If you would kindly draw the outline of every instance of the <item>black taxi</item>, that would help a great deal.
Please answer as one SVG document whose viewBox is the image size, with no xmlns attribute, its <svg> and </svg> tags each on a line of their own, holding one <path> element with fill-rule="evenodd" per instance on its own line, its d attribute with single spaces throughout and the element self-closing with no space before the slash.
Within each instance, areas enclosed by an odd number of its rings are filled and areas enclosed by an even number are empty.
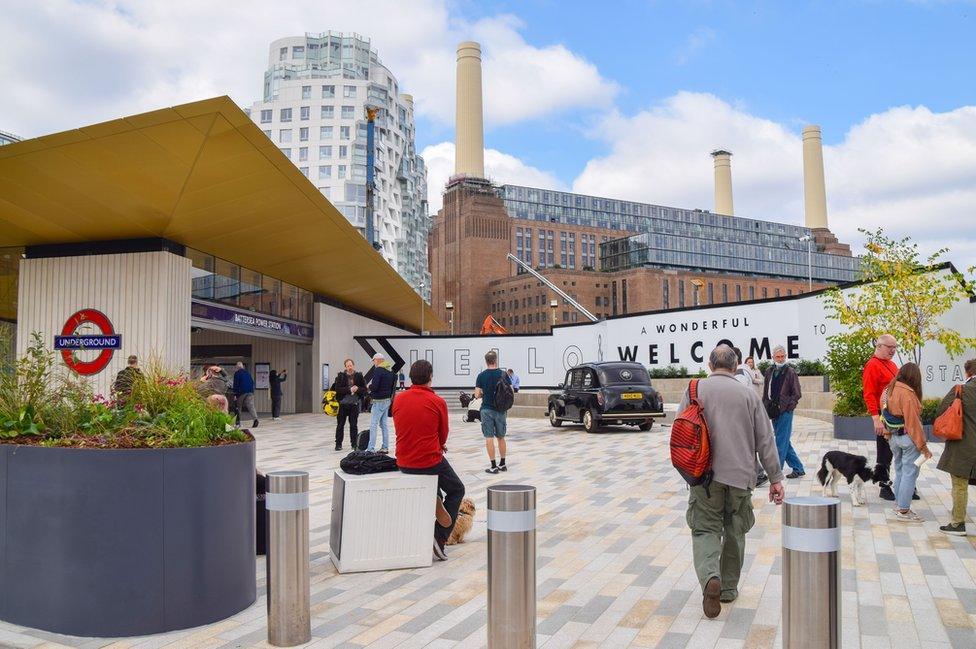
<svg viewBox="0 0 976 649">
<path fill-rule="evenodd" d="M 587 432 L 597 432 L 602 425 L 617 425 L 624 424 L 636 426 L 643 431 L 651 429 L 653 418 L 665 416 L 662 397 L 652 386 L 646 369 L 640 363 L 624 362 L 600 362 L 582 364 L 567 370 L 565 381 L 557 386 L 558 390 L 548 397 L 548 413 L 552 426 L 560 426 L 564 421 L 582 423 Z"/>
</svg>

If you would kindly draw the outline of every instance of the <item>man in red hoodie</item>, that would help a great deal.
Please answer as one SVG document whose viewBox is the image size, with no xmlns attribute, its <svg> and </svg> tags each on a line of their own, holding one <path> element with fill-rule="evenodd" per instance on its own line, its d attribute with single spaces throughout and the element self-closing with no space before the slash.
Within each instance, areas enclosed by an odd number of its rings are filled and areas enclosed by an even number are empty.
<svg viewBox="0 0 976 649">
<path fill-rule="evenodd" d="M 409 373 L 411 387 L 397 396 L 393 406 L 393 415 L 396 439 L 396 457 L 397 465 L 403 473 L 433 475 L 438 476 L 438 493 L 443 492 L 443 505 L 450 519 L 450 525 L 444 526 L 439 521 L 435 523 L 433 551 L 435 557 L 442 561 L 447 559 L 445 545 L 453 528 L 465 491 L 464 486 L 444 455 L 448 434 L 448 413 L 446 401 L 431 390 L 432 364 L 425 360 L 417 360 L 411 367 Z"/>
<path fill-rule="evenodd" d="M 863 396 L 866 407 L 873 420 L 876 436 L 876 473 L 880 467 L 884 467 L 886 475 L 890 475 L 890 468 L 892 460 L 892 452 L 888 442 L 883 436 L 884 426 L 880 413 L 882 394 L 897 374 L 899 367 L 891 360 L 897 351 L 897 342 L 894 337 L 888 334 L 883 334 L 876 339 L 874 355 L 867 362 L 863 370 Z M 891 488 L 890 478 L 881 484 L 880 498 L 887 500 L 896 500 Z"/>
</svg>

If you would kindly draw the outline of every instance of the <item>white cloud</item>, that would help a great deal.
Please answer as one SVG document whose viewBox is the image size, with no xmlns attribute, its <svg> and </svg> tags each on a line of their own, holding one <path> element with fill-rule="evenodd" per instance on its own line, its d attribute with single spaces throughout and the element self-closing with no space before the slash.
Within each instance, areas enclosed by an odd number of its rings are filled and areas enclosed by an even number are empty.
<svg viewBox="0 0 976 649">
<path fill-rule="evenodd" d="M 194 0 L 93 0 L 49 0 L 33 3 L 9 3 L 0 22 L 0 41 L 5 45 L 0 70 L 4 83 L 4 100 L 0 105 L 0 129 L 32 136 L 225 93 L 245 107 L 260 98 L 270 42 L 284 36 L 325 30 L 355 32 L 367 37 L 405 90 L 414 94 L 418 111 L 450 125 L 453 120 L 456 43 L 474 38 L 485 41 L 484 87 L 487 123 L 509 123 L 572 108 L 607 107 L 613 99 L 617 86 L 602 78 L 595 66 L 560 45 L 534 47 L 520 36 L 521 23 L 509 16 L 492 16 L 471 24 L 450 15 L 448 0 L 376 0 L 367 6 L 360 3 L 267 2 L 262 0 L 198 2 Z"/>
<path fill-rule="evenodd" d="M 501 184 L 508 183 L 565 190 L 567 188 L 552 173 L 529 166 L 514 156 L 492 149 L 486 149 L 485 154 L 486 175 L 495 182 Z M 422 153 L 427 165 L 428 175 L 428 189 L 429 213 L 434 214 L 440 209 L 442 202 L 442 191 L 448 179 L 454 174 L 455 162 L 455 145 L 449 141 L 426 147 Z"/>
<path fill-rule="evenodd" d="M 736 215 L 785 222 L 803 223 L 802 142 L 794 128 L 757 116 L 712 95 L 683 92 L 630 117 L 614 113 L 602 120 L 592 135 L 604 141 L 610 150 L 607 155 L 591 160 L 574 182 L 572 191 L 684 207 L 713 208 L 713 174 L 709 151 L 723 147 L 733 151 L 733 195 Z M 840 144 L 824 147 L 829 227 L 843 240 L 859 246 L 861 238 L 856 229 L 884 227 L 892 236 L 912 236 L 925 252 L 947 245 L 952 249 L 951 258 L 963 267 L 976 263 L 976 207 L 976 107 L 965 107 L 939 114 L 924 108 L 897 107 L 871 116 L 848 131 Z"/>
</svg>

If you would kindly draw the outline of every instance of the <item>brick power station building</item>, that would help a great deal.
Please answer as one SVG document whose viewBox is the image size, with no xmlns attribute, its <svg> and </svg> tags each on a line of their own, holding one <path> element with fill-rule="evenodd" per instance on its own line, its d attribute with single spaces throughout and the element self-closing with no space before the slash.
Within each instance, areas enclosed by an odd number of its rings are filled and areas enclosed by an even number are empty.
<svg viewBox="0 0 976 649">
<path fill-rule="evenodd" d="M 525 262 L 599 318 L 664 309 L 727 303 L 791 295 L 856 279 L 858 264 L 848 245 L 840 243 L 827 227 L 820 128 L 810 125 L 803 130 L 805 226 L 735 217 L 732 206 L 730 152 L 713 151 L 715 178 L 715 211 L 684 209 L 512 185 L 496 186 L 484 178 L 480 52 L 476 43 L 463 43 L 458 50 L 456 175 L 449 181 L 429 236 L 429 256 L 432 281 L 431 308 L 459 334 L 476 333 L 489 313 L 513 334 L 546 332 L 552 325 L 586 320 L 582 314 L 543 283 L 507 258 L 508 253 Z"/>
</svg>

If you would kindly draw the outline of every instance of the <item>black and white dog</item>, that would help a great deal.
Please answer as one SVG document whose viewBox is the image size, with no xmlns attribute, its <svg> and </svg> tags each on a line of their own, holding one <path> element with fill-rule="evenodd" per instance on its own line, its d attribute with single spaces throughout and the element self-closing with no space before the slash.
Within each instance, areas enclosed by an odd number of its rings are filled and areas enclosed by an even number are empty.
<svg viewBox="0 0 976 649">
<path fill-rule="evenodd" d="M 843 476 L 846 480 L 849 486 L 853 506 L 863 506 L 866 502 L 864 484 L 868 482 L 879 482 L 878 468 L 872 471 L 867 465 L 867 458 L 841 451 L 829 451 L 823 457 L 820 470 L 816 473 L 818 480 L 822 486 L 824 495 L 837 496 L 837 483 Z"/>
<path fill-rule="evenodd" d="M 470 423 L 476 421 L 480 421 L 480 416 L 481 400 L 476 398 L 472 395 L 462 391 L 459 394 L 459 401 L 462 408 L 467 408 L 467 414 L 463 417 L 463 421 Z"/>
</svg>

